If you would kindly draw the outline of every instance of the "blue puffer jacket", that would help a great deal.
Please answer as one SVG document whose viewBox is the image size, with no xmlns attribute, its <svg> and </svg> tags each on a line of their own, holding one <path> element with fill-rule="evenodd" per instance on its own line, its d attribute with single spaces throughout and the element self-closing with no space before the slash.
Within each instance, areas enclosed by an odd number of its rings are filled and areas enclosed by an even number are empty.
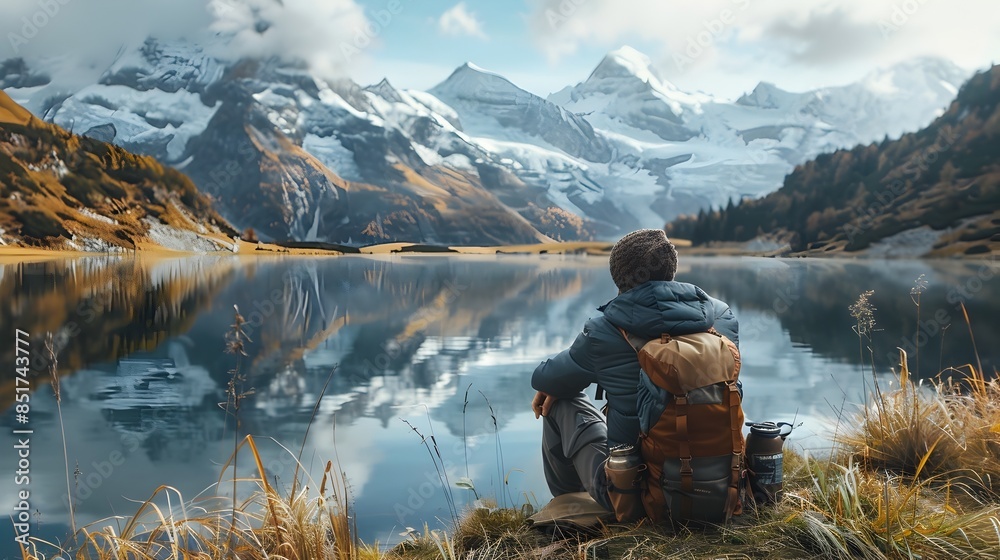
<svg viewBox="0 0 1000 560">
<path fill-rule="evenodd" d="M 609 406 L 607 422 L 609 447 L 624 443 L 636 444 L 639 434 L 639 421 L 637 417 L 637 390 L 640 369 L 636 353 L 616 328 L 622 328 L 632 335 L 646 339 L 656 338 L 665 333 L 675 336 L 703 332 L 712 327 L 738 345 L 738 324 L 728 304 L 709 296 L 700 288 L 691 284 L 673 281 L 650 281 L 622 294 L 598 309 L 602 315 L 589 319 L 571 347 L 539 365 L 532 375 L 532 387 L 558 398 L 573 397 L 591 384 L 597 383 L 605 390 Z"/>
</svg>

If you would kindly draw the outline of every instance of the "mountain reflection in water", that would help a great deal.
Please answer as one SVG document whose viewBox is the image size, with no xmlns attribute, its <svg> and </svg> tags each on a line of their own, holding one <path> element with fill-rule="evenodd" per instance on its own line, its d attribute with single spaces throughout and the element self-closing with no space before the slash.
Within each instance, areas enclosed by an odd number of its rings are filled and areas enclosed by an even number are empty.
<svg viewBox="0 0 1000 560">
<path fill-rule="evenodd" d="M 160 484 L 172 485 L 189 498 L 216 484 L 233 447 L 233 423 L 220 405 L 235 357 L 224 352 L 224 337 L 238 305 L 249 337 L 241 369 L 254 391 L 240 411 L 241 432 L 258 435 L 268 474 L 281 485 L 289 483 L 295 465 L 274 441 L 298 451 L 321 389 L 334 371 L 301 457 L 314 475 L 328 459 L 338 458 L 355 494 L 361 537 L 391 542 L 402 528 L 449 517 L 440 482 L 420 439 L 399 419 L 407 419 L 438 442 L 452 481 L 468 474 L 480 493 L 515 503 L 548 497 L 540 469 L 540 425 L 530 412 L 530 374 L 537 363 L 571 343 L 588 317 L 616 294 L 604 259 L 577 257 L 459 257 L 412 255 L 310 259 L 194 258 L 148 262 L 102 258 L 0 266 L 0 338 L 12 341 L 14 328 L 31 332 L 33 349 L 40 350 L 44 331 L 56 332 L 69 460 L 82 471 L 74 486 L 78 524 L 130 512 Z M 839 411 L 862 401 L 863 372 L 848 307 L 862 291 L 873 289 L 878 327 L 871 346 L 880 370 L 887 374 L 897 347 L 920 347 L 920 375 L 930 377 L 943 367 L 976 362 L 959 303 L 968 308 L 987 372 L 997 365 L 989 341 L 997 337 L 1000 296 L 994 264 L 686 258 L 677 276 L 730 303 L 740 321 L 747 418 L 803 422 L 789 444 L 824 449 Z M 32 407 L 33 503 L 53 528 L 67 522 L 62 444 L 41 352 L 37 352 Z M 12 425 L 13 373 L 0 372 L 6 424 Z M 921 296 L 921 335 L 909 291 L 921 273 L 930 285 Z M 14 505 L 12 486 L 0 486 L 0 503 Z M 3 363 L 13 363 L 13 344 L 0 347 Z M 4 454 L 0 469 L 14 471 L 11 454 Z M 455 488 L 456 499 L 466 504 L 468 491 Z"/>
</svg>

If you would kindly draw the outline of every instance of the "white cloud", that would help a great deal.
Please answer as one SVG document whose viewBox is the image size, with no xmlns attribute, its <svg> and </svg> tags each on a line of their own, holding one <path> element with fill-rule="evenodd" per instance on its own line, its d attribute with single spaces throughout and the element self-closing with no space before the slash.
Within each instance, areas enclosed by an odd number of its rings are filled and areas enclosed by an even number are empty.
<svg viewBox="0 0 1000 560">
<path fill-rule="evenodd" d="M 209 29 L 230 37 L 223 54 L 230 58 L 275 56 L 280 58 L 305 62 L 314 71 L 323 76 L 330 77 L 345 76 L 366 48 L 376 41 L 385 27 L 394 24 L 390 18 L 385 24 L 376 24 L 367 20 L 361 7 L 351 0 L 211 0 L 208 8 L 215 18 Z"/>
<path fill-rule="evenodd" d="M 457 4 L 443 13 L 438 20 L 438 26 L 440 31 L 445 35 L 458 36 L 469 36 L 485 39 L 488 37 L 483 30 L 482 24 L 477 18 L 475 13 L 468 11 L 464 1 Z"/>
<path fill-rule="evenodd" d="M 889 0 L 881 3 L 868 0 L 836 0 L 819 3 L 781 0 L 705 0 L 697 3 L 680 0 L 531 0 L 527 23 L 537 45 L 553 65 L 584 46 L 612 49 L 624 43 L 640 43 L 652 47 L 650 54 L 663 74 L 672 79 L 694 78 L 699 83 L 730 81 L 741 73 L 796 86 L 826 76 L 836 82 L 848 68 L 855 74 L 913 57 L 928 55 L 944 57 L 972 69 L 989 65 L 1000 53 L 1000 14 L 993 0 L 967 0 L 958 5 L 937 0 Z"/>
<path fill-rule="evenodd" d="M 17 56 L 29 59 L 40 57 L 72 54 L 80 65 L 96 65 L 110 61 L 122 46 L 140 43 L 152 32 L 165 37 L 177 37 L 197 29 L 204 29 L 211 21 L 203 0 L 165 0 L 141 2 L 123 2 L 119 0 L 57 0 L 50 2 L 40 2 L 36 0 L 4 0 L 0 5 L 0 60 Z"/>
<path fill-rule="evenodd" d="M 367 47 L 375 43 L 387 26 L 394 25 L 392 13 L 386 23 L 369 22 L 362 7 L 352 0 L 145 0 L 141 2 L 116 0 L 4 0 L 0 5 L 0 60 L 18 56 L 30 60 L 54 56 L 73 57 L 78 66 L 99 73 L 108 67 L 122 47 L 136 46 L 150 36 L 162 39 L 184 38 L 214 43 L 218 55 L 229 60 L 251 55 L 303 61 L 323 76 L 343 76 Z"/>
</svg>

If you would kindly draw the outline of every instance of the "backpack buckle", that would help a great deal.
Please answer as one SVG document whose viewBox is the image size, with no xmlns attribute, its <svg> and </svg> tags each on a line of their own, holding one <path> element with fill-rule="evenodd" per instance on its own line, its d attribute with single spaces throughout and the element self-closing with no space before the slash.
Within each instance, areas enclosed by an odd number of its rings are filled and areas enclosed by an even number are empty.
<svg viewBox="0 0 1000 560">
<path fill-rule="evenodd" d="M 689 476 L 693 474 L 693 470 L 691 464 L 691 457 L 681 457 L 680 460 L 680 471 L 679 471 L 682 476 Z"/>
</svg>

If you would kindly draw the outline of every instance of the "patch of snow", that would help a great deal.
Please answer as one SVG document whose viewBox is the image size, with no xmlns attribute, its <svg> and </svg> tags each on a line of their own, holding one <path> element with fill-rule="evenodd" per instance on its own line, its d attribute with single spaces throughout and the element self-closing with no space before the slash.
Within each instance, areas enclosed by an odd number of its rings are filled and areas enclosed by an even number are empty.
<svg viewBox="0 0 1000 560">
<path fill-rule="evenodd" d="M 275 92 L 273 88 L 269 87 L 263 91 L 253 94 L 252 97 L 257 101 L 269 107 L 282 106 L 288 105 L 291 101 L 287 96 Z"/>
<path fill-rule="evenodd" d="M 183 171 L 193 160 L 194 156 L 192 155 L 182 161 L 178 163 L 174 166 L 177 170 Z"/>
<path fill-rule="evenodd" d="M 432 94 L 425 92 L 414 90 L 405 90 L 405 92 L 415 100 L 426 107 L 430 112 L 441 116 L 453 125 L 459 122 L 459 114 L 452 108 Z"/>
<path fill-rule="evenodd" d="M 122 253 L 126 250 L 123 247 L 110 243 L 99 238 L 85 237 L 74 235 L 64 243 L 69 249 L 82 252 L 113 253 Z"/>
<path fill-rule="evenodd" d="M 364 119 L 369 119 L 367 114 L 357 110 L 332 89 L 327 86 L 319 91 L 319 99 L 321 103 L 346 112 L 357 118 Z"/>
<path fill-rule="evenodd" d="M 113 219 L 103 215 L 99 214 L 88 208 L 79 208 L 78 213 L 91 219 L 112 225 L 116 225 L 119 223 Z"/>
<path fill-rule="evenodd" d="M 202 133 L 217 110 L 220 104 L 210 107 L 203 104 L 200 95 L 183 90 L 171 93 L 158 90 L 138 91 L 125 86 L 92 85 L 84 88 L 65 100 L 51 118 L 54 123 L 78 134 L 82 134 L 93 128 L 113 123 L 116 131 L 115 144 L 126 145 L 133 143 L 167 144 L 167 157 L 172 160 L 180 159 L 190 139 Z"/>
<path fill-rule="evenodd" d="M 442 159 L 442 162 L 446 165 L 455 169 L 470 171 L 476 171 L 477 169 L 470 158 L 463 154 L 452 154 Z"/>
<path fill-rule="evenodd" d="M 439 165 L 445 160 L 434 150 L 418 143 L 414 143 L 413 146 L 419 157 L 429 166 Z"/>
<path fill-rule="evenodd" d="M 659 77 L 655 75 L 651 67 L 651 59 L 646 55 L 631 47 L 626 45 L 609 53 L 605 59 L 612 61 L 622 67 L 629 73 L 641 80 L 648 82 L 655 81 L 659 81 Z"/>
<path fill-rule="evenodd" d="M 512 140 L 503 140 L 480 136 L 471 139 L 476 145 L 497 156 L 499 160 L 515 168 L 519 167 L 539 171 L 544 171 L 554 167 L 558 169 L 567 166 L 586 167 L 585 163 L 554 148 L 543 146 L 530 142 L 520 142 Z"/>
<path fill-rule="evenodd" d="M 361 174 L 354 157 L 354 153 L 345 147 L 337 137 L 333 136 L 322 137 L 315 134 L 307 134 L 303 140 L 302 148 L 318 159 L 321 163 L 339 176 L 350 181 L 361 181 Z"/>
<path fill-rule="evenodd" d="M 152 242 L 162 247 L 178 251 L 211 252 L 222 250 L 227 251 L 231 250 L 231 246 L 221 244 L 213 240 L 202 237 L 193 232 L 176 228 L 162 223 L 152 218 L 146 218 L 145 221 L 149 228 L 148 236 Z"/>
</svg>

